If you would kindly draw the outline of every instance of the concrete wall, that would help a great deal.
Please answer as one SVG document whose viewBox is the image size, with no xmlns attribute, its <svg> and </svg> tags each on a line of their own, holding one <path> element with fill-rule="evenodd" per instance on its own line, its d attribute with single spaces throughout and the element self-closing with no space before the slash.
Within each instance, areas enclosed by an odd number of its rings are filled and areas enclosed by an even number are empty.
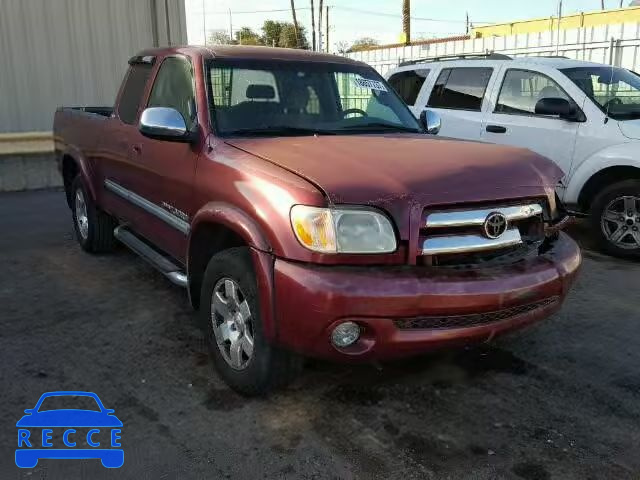
<svg viewBox="0 0 640 480">
<path fill-rule="evenodd" d="M 184 0 L 0 0 L 0 57 L 2 64 L 0 71 L 0 132 L 51 131 L 54 110 L 61 105 L 112 105 L 129 58 L 141 49 L 156 46 L 183 44 L 187 42 Z"/>
</svg>

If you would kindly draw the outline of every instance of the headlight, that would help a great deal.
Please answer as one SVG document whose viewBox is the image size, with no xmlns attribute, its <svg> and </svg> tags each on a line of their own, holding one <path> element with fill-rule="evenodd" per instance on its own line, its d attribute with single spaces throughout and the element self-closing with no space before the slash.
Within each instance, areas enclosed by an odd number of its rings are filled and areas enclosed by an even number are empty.
<svg viewBox="0 0 640 480">
<path fill-rule="evenodd" d="M 384 214 L 370 209 L 344 208 L 323 208 L 298 205 L 292 207 L 290 215 L 293 230 L 300 243 L 307 248 L 314 251 L 324 253 L 388 253 L 396 250 L 396 240 L 394 231 L 390 221 Z"/>
</svg>

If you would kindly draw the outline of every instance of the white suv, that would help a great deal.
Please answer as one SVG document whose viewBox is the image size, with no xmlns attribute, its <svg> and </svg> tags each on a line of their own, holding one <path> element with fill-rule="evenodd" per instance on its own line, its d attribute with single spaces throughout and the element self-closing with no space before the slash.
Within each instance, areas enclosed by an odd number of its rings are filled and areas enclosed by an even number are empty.
<svg viewBox="0 0 640 480">
<path fill-rule="evenodd" d="M 615 255 L 640 258 L 640 76 L 636 73 L 620 68 L 557 57 L 532 57 L 512 58 L 495 53 L 481 56 L 446 58 L 403 63 L 385 76 L 418 118 L 427 109 L 429 119 L 439 116 L 442 122 L 439 132 L 442 136 L 524 147 L 550 158 L 566 173 L 558 189 L 558 195 L 569 209 L 579 214 L 590 215 L 594 231 L 604 249 Z"/>
</svg>

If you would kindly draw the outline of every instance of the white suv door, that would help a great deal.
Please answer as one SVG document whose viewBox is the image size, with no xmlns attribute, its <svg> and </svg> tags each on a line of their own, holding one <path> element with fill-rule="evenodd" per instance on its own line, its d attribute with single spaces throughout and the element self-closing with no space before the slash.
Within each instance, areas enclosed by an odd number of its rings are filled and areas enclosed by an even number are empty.
<svg viewBox="0 0 640 480">
<path fill-rule="evenodd" d="M 425 108 L 437 112 L 443 121 L 439 136 L 458 138 L 470 140 L 480 140 L 483 117 L 483 105 L 486 101 L 485 96 L 486 92 L 491 91 L 491 86 L 497 74 L 493 65 L 478 61 L 478 66 L 473 67 L 450 65 L 446 62 L 441 64 L 441 68 L 430 94 Z"/>
<path fill-rule="evenodd" d="M 584 117 L 579 106 L 584 104 L 584 94 L 574 99 L 560 83 L 564 83 L 562 79 L 555 80 L 551 77 L 552 72 L 545 73 L 535 70 L 503 66 L 499 88 L 495 88 L 488 101 L 489 107 L 481 131 L 481 141 L 527 148 L 552 160 L 568 175 L 571 171 L 578 130 L 581 123 L 575 119 L 569 120 L 554 116 L 535 114 L 536 103 L 543 98 L 561 98 L 570 102 L 580 114 L 575 117 Z"/>
</svg>

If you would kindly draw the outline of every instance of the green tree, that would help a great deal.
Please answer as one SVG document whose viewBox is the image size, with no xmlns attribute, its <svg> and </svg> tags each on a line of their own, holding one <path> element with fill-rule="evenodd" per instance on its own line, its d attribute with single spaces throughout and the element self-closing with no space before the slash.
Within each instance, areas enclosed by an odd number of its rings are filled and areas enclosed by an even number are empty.
<svg viewBox="0 0 640 480">
<path fill-rule="evenodd" d="M 246 45 L 263 45 L 262 39 L 258 33 L 254 32 L 251 28 L 247 27 L 243 27 L 235 33 L 235 40 L 237 44 Z"/>
<path fill-rule="evenodd" d="M 275 21 L 271 20 L 266 20 L 263 24 L 262 29 L 263 35 L 262 39 L 264 44 L 267 46 L 278 46 L 282 29 L 286 22 Z"/>
<path fill-rule="evenodd" d="M 286 23 L 282 28 L 279 39 L 278 46 L 288 48 L 310 49 L 309 43 L 306 37 L 306 30 L 304 26 L 298 26 L 297 31 L 298 35 L 298 39 L 296 42 L 296 27 L 291 23 Z"/>
<path fill-rule="evenodd" d="M 299 48 L 305 49 L 309 49 L 309 43 L 306 37 L 306 29 L 302 26 L 298 26 L 299 41 L 296 41 L 296 31 L 294 23 L 279 21 L 268 20 L 264 22 L 262 29 L 263 34 L 262 39 L 262 43 L 267 46 L 276 46 L 288 48 L 296 48 L 299 44 Z"/>
<path fill-rule="evenodd" d="M 378 40 L 370 37 L 364 37 L 355 41 L 351 46 L 348 51 L 353 52 L 363 50 L 370 47 L 378 46 L 379 44 Z"/>
</svg>

